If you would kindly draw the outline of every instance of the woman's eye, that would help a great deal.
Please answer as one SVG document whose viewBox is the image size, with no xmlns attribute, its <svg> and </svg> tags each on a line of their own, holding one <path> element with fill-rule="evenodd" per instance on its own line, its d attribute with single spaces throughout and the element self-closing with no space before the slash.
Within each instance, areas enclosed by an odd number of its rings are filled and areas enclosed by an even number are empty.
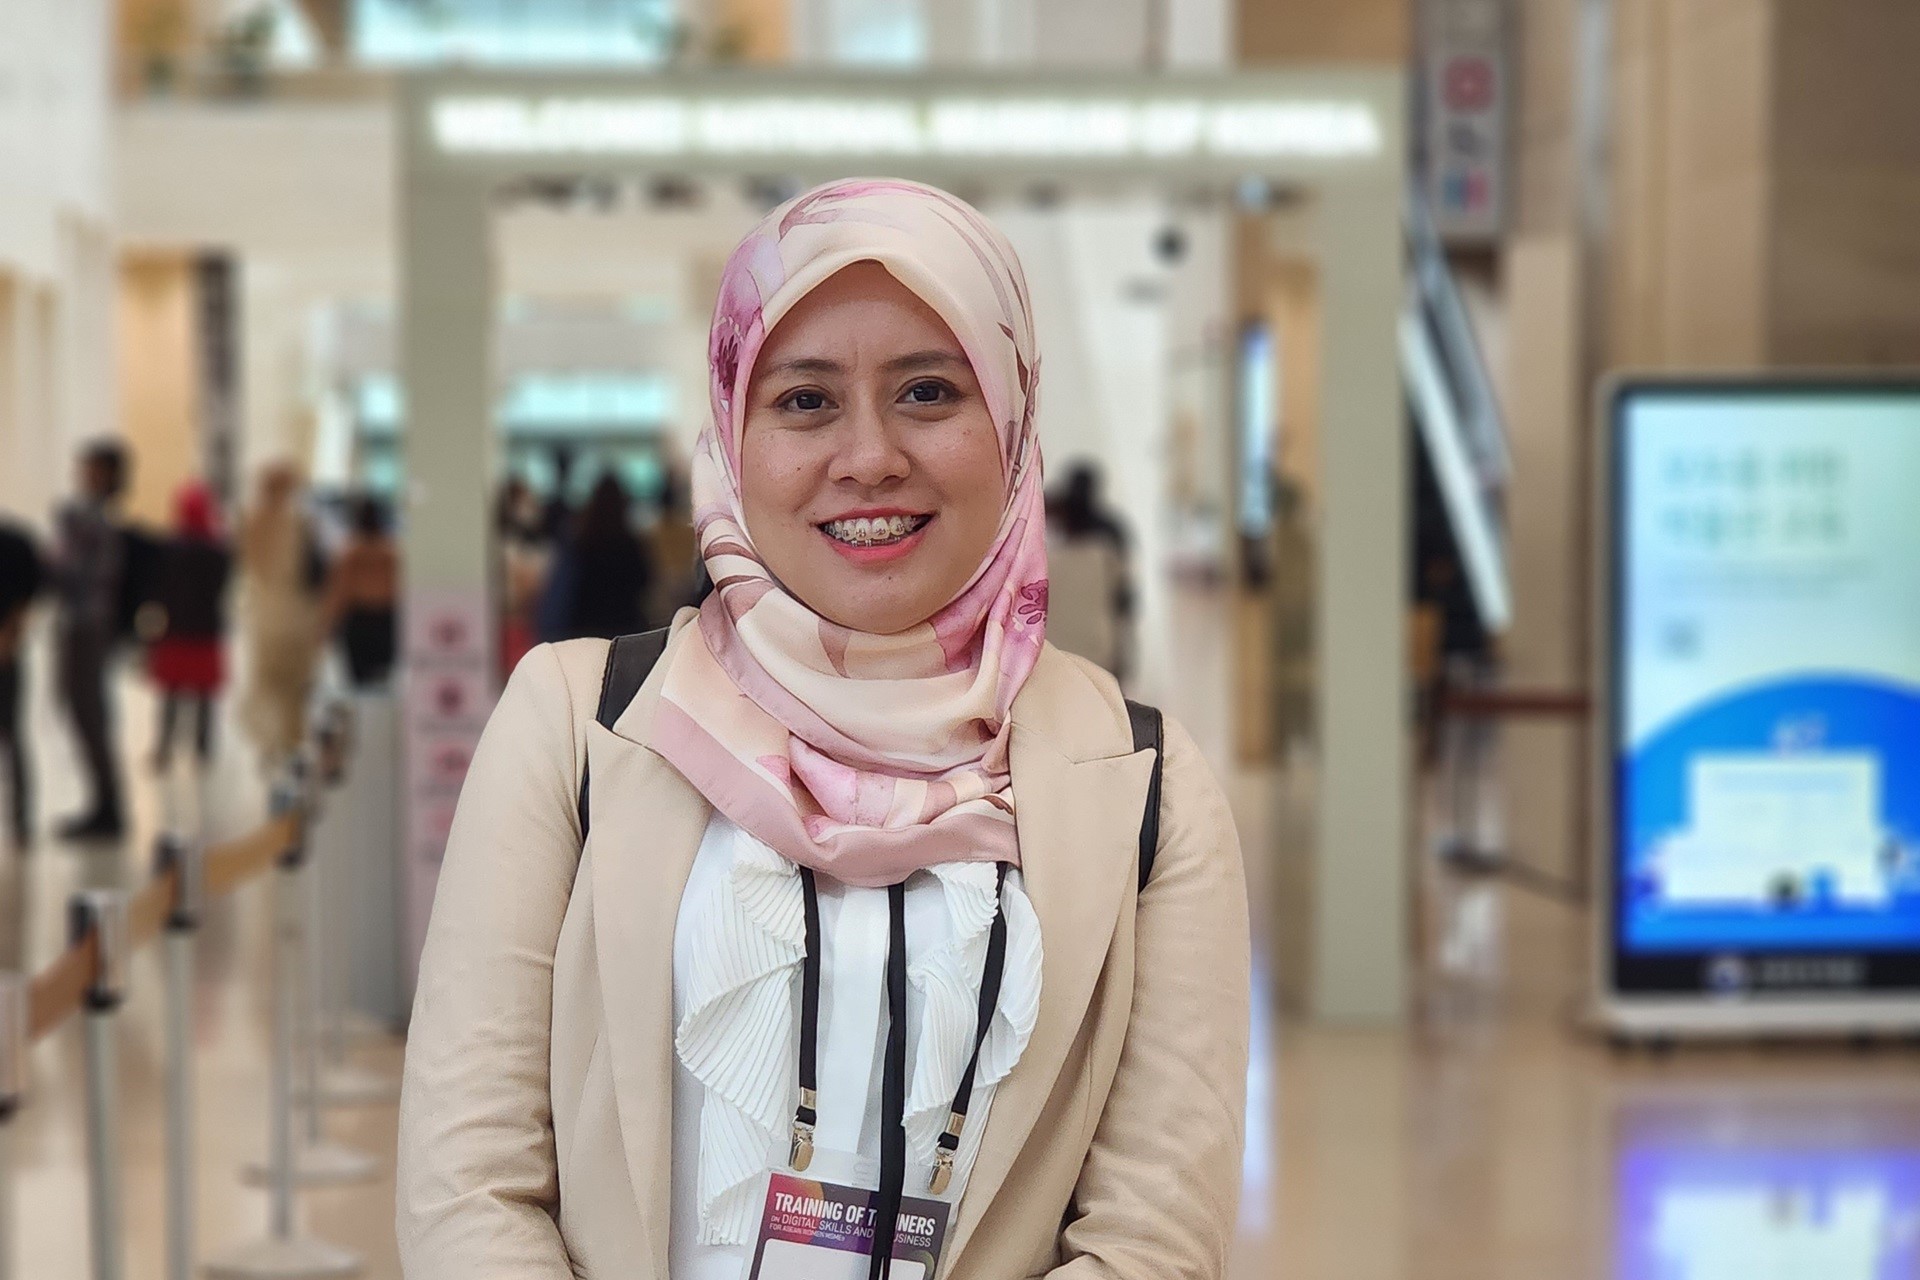
<svg viewBox="0 0 1920 1280">
<path fill-rule="evenodd" d="M 793 410 L 808 412 L 818 411 L 826 406 L 825 396 L 818 391 L 802 389 L 789 394 L 783 403 L 783 407 Z"/>
<path fill-rule="evenodd" d="M 907 390 L 907 397 L 912 403 L 928 405 L 941 403 L 948 398 L 948 389 L 945 384 L 930 380 L 915 383 Z"/>
</svg>

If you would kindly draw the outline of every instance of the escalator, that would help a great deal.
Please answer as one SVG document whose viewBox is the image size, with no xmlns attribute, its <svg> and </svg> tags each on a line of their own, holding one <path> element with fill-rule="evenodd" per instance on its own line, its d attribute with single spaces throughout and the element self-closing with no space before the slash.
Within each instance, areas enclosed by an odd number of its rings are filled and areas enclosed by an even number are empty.
<svg viewBox="0 0 1920 1280">
<path fill-rule="evenodd" d="M 1413 454 L 1410 589 L 1424 840 L 1448 887 L 1427 897 L 1441 956 L 1462 950 L 1449 937 L 1467 917 L 1460 882 L 1494 877 L 1555 899 L 1578 899 L 1577 888 L 1539 871 L 1508 851 L 1496 775 L 1500 718 L 1527 708 L 1501 691 L 1501 640 L 1511 627 L 1514 612 L 1505 510 L 1512 473 L 1505 421 L 1461 290 L 1425 207 L 1416 200 L 1406 210 L 1408 286 L 1397 334 Z"/>
</svg>

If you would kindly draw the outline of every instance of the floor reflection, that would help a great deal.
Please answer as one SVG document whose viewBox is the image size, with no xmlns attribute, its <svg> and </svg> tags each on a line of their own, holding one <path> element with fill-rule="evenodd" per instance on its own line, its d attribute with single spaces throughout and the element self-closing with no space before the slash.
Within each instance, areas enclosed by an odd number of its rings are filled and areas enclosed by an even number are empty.
<svg viewBox="0 0 1920 1280">
<path fill-rule="evenodd" d="M 1616 1121 L 1616 1280 L 1910 1280 L 1920 1269 L 1920 1098 L 1878 1098 L 1855 1090 L 1808 1097 L 1719 1085 L 1708 1095 L 1623 1105 Z"/>
</svg>

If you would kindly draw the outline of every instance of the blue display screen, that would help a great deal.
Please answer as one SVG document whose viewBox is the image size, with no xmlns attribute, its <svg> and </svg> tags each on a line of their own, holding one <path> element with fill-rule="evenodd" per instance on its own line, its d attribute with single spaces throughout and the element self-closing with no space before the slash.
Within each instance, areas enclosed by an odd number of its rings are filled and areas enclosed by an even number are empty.
<svg viewBox="0 0 1920 1280">
<path fill-rule="evenodd" d="M 1886 388 L 1680 388 L 1632 387 L 1616 407 L 1614 809 L 1617 942 L 1626 954 L 1920 949 L 1920 390 Z"/>
</svg>

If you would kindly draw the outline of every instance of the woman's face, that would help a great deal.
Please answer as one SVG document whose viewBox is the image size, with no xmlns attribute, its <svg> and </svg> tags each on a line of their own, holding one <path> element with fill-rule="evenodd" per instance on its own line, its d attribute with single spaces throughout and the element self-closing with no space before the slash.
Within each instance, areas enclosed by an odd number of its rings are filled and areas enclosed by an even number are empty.
<svg viewBox="0 0 1920 1280">
<path fill-rule="evenodd" d="M 847 628 L 878 634 L 895 634 L 925 621 L 963 589 L 993 545 L 1004 498 L 998 437 L 977 379 L 958 340 L 934 311 L 877 263 L 861 262 L 839 271 L 800 300 L 770 333 L 759 353 L 747 393 L 741 464 L 742 499 L 748 532 L 765 565 L 784 587 L 814 611 Z"/>
</svg>

